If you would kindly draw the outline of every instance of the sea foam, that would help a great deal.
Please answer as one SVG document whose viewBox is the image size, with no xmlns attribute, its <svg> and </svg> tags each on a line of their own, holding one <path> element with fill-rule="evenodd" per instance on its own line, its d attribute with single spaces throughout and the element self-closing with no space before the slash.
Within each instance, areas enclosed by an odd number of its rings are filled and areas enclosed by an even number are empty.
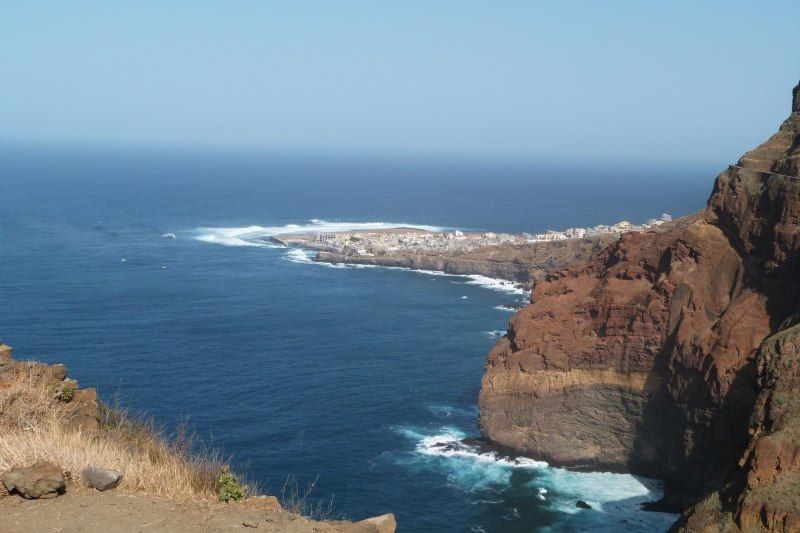
<svg viewBox="0 0 800 533">
<path fill-rule="evenodd" d="M 421 454 L 444 457 L 452 457 L 465 458 L 475 461 L 488 463 L 513 468 L 541 468 L 549 466 L 547 462 L 521 457 L 504 457 L 492 452 L 481 451 L 478 447 L 463 443 L 462 439 L 466 436 L 463 432 L 450 428 L 445 428 L 444 433 L 422 437 L 416 446 L 416 451 Z"/>
<path fill-rule="evenodd" d="M 526 289 L 518 284 L 511 281 L 479 275 L 468 275 L 464 276 L 469 279 L 463 283 L 470 285 L 476 285 L 485 288 L 502 292 L 513 294 L 523 295 L 527 293 Z"/>
<path fill-rule="evenodd" d="M 564 522 L 554 526 L 569 526 L 577 530 L 616 531 L 625 524 L 633 524 L 642 530 L 651 531 L 667 530 L 677 515 L 643 511 L 640 504 L 661 498 L 662 488 L 659 481 L 632 475 L 603 472 L 579 472 L 550 467 L 546 462 L 522 457 L 510 457 L 487 452 L 463 442 L 467 434 L 456 426 L 443 426 L 434 431 L 410 427 L 396 428 L 398 432 L 414 442 L 414 452 L 420 464 L 409 463 L 410 468 L 422 466 L 444 470 L 450 485 L 475 495 L 477 505 L 503 505 L 505 499 L 496 497 L 507 489 L 512 490 L 512 477 L 514 472 L 525 471 L 529 479 L 523 482 L 532 497 L 562 514 Z M 579 498 L 587 502 L 593 507 L 587 510 L 576 508 L 575 503 Z M 509 516 L 511 523 L 520 517 Z"/>
<path fill-rule="evenodd" d="M 193 231 L 195 240 L 228 246 L 280 247 L 276 244 L 267 242 L 269 237 L 290 234 L 317 233 L 380 230 L 398 228 L 409 228 L 430 231 L 441 231 L 447 228 L 435 226 L 387 222 L 347 222 L 337 221 L 333 222 L 317 219 L 312 219 L 306 224 L 289 224 L 282 226 L 264 226 L 254 225 L 243 227 L 200 227 Z"/>
</svg>

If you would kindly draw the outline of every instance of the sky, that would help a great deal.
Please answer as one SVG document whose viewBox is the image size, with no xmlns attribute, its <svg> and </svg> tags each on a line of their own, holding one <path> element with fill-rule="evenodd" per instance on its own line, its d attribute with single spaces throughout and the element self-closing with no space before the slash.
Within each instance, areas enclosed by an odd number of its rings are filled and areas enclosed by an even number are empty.
<svg viewBox="0 0 800 533">
<path fill-rule="evenodd" d="M 338 153 L 560 160 L 564 158 L 693 161 L 731 161 L 776 130 L 789 111 L 791 89 L 800 79 L 799 1 L 548 1 L 544 2 L 402 1 L 273 2 L 265 1 L 16 1 L 0 0 L 0 142 L 209 148 Z"/>
</svg>

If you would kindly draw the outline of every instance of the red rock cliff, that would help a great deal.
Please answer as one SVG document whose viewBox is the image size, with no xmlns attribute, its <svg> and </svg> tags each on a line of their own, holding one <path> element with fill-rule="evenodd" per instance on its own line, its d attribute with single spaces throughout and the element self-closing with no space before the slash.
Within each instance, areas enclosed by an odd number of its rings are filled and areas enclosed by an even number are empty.
<svg viewBox="0 0 800 533">
<path fill-rule="evenodd" d="M 800 428 L 800 403 L 798 387 L 800 332 L 800 290 L 800 85 L 794 90 L 792 112 L 775 135 L 718 176 L 706 210 L 675 224 L 668 231 L 628 234 L 584 264 L 553 273 L 533 285 L 530 304 L 512 318 L 507 336 L 499 341 L 488 357 L 479 401 L 481 430 L 488 439 L 556 464 L 625 470 L 665 478 L 668 502 L 683 508 L 713 493 L 719 500 L 718 512 L 730 517 L 736 527 L 747 526 L 752 519 L 775 529 L 800 517 L 800 510 L 779 509 L 776 497 L 764 512 L 765 497 L 752 497 L 784 485 L 800 463 L 800 433 L 785 428 Z M 690 525 L 691 509 L 682 522 Z M 727 486 L 727 494 L 713 492 Z"/>
</svg>

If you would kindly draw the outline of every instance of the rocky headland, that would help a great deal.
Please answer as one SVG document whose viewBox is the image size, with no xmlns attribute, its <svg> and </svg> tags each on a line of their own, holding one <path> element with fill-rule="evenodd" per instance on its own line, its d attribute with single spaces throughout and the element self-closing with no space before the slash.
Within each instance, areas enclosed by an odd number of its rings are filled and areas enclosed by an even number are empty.
<svg viewBox="0 0 800 533">
<path fill-rule="evenodd" d="M 547 274 L 533 283 L 530 303 L 511 319 L 508 332 L 489 353 L 479 401 L 481 431 L 490 441 L 556 465 L 626 471 L 665 479 L 665 496 L 661 506 L 684 511 L 674 529 L 690 531 L 800 531 L 800 229 L 800 85 L 794 89 L 791 114 L 772 137 L 717 176 L 706 209 L 663 230 L 625 234 L 588 260 Z"/>
<path fill-rule="evenodd" d="M 516 234 L 452 230 L 431 230 L 412 227 L 324 232 L 283 233 L 278 235 L 249 237 L 256 242 L 266 241 L 313 252 L 313 261 L 340 265 L 360 265 L 432 271 L 461 276 L 480 276 L 508 281 L 529 289 L 531 282 L 543 277 L 547 272 L 589 259 L 623 233 L 651 230 L 662 231 L 672 225 L 670 216 L 665 214 L 659 219 L 651 219 L 641 225 L 623 221 L 610 225 L 600 225 L 589 228 L 571 228 L 561 231 L 549 231 L 543 234 Z"/>
<path fill-rule="evenodd" d="M 452 275 L 478 275 L 510 281 L 528 287 L 533 280 L 541 279 L 547 272 L 591 257 L 610 243 L 614 241 L 615 237 L 606 235 L 583 238 L 525 244 L 501 244 L 481 247 L 463 252 L 398 252 L 377 256 L 348 255 L 325 251 L 317 251 L 314 261 L 338 264 L 356 264 L 443 272 Z"/>
</svg>

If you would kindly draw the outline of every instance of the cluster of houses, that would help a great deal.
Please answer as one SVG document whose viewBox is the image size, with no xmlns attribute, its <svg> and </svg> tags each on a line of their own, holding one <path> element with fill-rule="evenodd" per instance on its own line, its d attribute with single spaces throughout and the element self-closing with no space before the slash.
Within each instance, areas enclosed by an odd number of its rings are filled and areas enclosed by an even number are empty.
<svg viewBox="0 0 800 533">
<path fill-rule="evenodd" d="M 572 228 L 562 231 L 549 231 L 543 234 L 523 234 L 528 242 L 540 242 L 564 240 L 611 234 L 620 234 L 633 231 L 643 231 L 655 227 L 672 220 L 672 217 L 668 214 L 663 214 L 660 219 L 650 219 L 646 222 L 642 224 L 633 224 L 627 221 L 622 221 L 612 225 L 600 225 L 590 228 Z"/>
<path fill-rule="evenodd" d="M 626 221 L 611 225 L 600 225 L 590 228 L 572 228 L 562 231 L 549 231 L 543 234 L 516 234 L 485 232 L 465 232 L 458 230 L 447 232 L 434 232 L 411 229 L 405 230 L 350 232 L 335 233 L 327 232 L 315 234 L 310 242 L 303 243 L 313 248 L 324 249 L 346 255 L 372 256 L 403 252 L 426 253 L 464 253 L 478 248 L 509 243 L 520 244 L 574 239 L 606 234 L 620 234 L 632 231 L 642 231 L 662 224 L 672 219 L 665 213 L 660 219 L 651 219 L 644 223 L 636 225 Z"/>
</svg>

